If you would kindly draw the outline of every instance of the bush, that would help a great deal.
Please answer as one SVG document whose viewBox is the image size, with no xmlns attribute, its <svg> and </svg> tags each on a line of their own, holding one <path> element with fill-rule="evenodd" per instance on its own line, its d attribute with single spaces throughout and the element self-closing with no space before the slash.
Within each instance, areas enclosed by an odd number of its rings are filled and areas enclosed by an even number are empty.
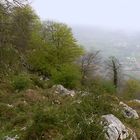
<svg viewBox="0 0 140 140">
<path fill-rule="evenodd" d="M 52 79 L 55 84 L 62 84 L 64 87 L 69 88 L 76 88 L 80 86 L 80 84 L 81 74 L 79 70 L 75 65 L 70 65 L 71 64 L 67 65 L 62 65 L 59 71 L 56 71 L 56 70 L 52 72 Z"/>
<path fill-rule="evenodd" d="M 36 49 L 32 52 L 29 54 L 28 55 L 28 63 L 30 66 L 30 71 L 33 73 L 41 74 L 45 75 L 49 75 L 52 67 L 51 64 L 50 65 L 47 59 L 47 54 L 46 49 L 47 48 L 43 47 L 40 49 L 41 48 Z"/>
<path fill-rule="evenodd" d="M 20 74 L 16 76 L 13 78 L 13 80 L 12 84 L 15 90 L 19 90 L 20 91 L 28 88 L 31 84 L 31 82 L 30 77 L 26 74 Z"/>
</svg>

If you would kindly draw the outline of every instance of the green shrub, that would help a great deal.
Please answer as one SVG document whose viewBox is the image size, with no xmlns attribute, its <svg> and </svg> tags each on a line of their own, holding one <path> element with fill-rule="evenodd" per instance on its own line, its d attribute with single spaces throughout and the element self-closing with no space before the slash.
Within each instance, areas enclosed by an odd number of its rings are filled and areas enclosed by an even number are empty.
<svg viewBox="0 0 140 140">
<path fill-rule="evenodd" d="M 30 65 L 30 69 L 32 73 L 47 75 L 51 74 L 50 73 L 51 67 L 52 69 L 51 63 L 50 65 L 47 59 L 47 56 L 46 47 L 42 47 L 42 48 L 35 49 L 34 51 L 29 54 L 28 55 L 28 64 Z"/>
<path fill-rule="evenodd" d="M 19 90 L 20 91 L 28 88 L 31 84 L 31 82 L 30 77 L 26 74 L 20 74 L 16 76 L 13 78 L 13 80 L 12 84 L 15 90 Z"/>
<path fill-rule="evenodd" d="M 70 65 L 62 65 L 59 71 L 53 71 L 52 74 L 52 79 L 55 84 L 61 84 L 65 87 L 70 88 L 76 88 L 80 86 L 81 73 L 80 72 L 78 68 L 79 67 L 77 67 L 74 65 L 68 64 Z"/>
</svg>

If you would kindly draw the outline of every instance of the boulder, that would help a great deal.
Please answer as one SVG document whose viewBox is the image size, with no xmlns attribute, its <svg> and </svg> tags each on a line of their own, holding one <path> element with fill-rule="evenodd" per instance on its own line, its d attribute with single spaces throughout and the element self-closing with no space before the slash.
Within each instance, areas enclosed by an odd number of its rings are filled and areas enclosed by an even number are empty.
<svg viewBox="0 0 140 140">
<path fill-rule="evenodd" d="M 8 140 L 16 140 L 20 138 L 16 135 L 16 136 L 12 138 L 13 137 L 5 136 L 5 138 L 3 139 Z"/>
<path fill-rule="evenodd" d="M 133 140 L 138 140 L 136 135 L 135 132 L 134 132 L 129 128 L 124 126 L 124 124 L 117 118 L 112 114 L 107 114 L 109 115 L 103 115 L 102 118 L 102 124 L 104 127 L 105 136 L 107 140 L 126 140 L 124 139 Z"/>
<path fill-rule="evenodd" d="M 55 93 L 58 93 L 64 95 L 69 95 L 73 97 L 75 95 L 75 91 L 73 90 L 69 90 L 65 88 L 61 85 L 54 85 L 52 88 Z"/>
<path fill-rule="evenodd" d="M 140 100 L 136 99 L 132 100 L 132 102 L 140 103 Z"/>
<path fill-rule="evenodd" d="M 136 110 L 133 109 L 124 103 L 122 102 L 120 102 L 120 106 L 122 107 L 122 111 L 125 117 L 129 118 L 138 119 L 139 117 L 138 112 L 137 114 Z"/>
<path fill-rule="evenodd" d="M 102 124 L 104 125 L 105 135 L 106 139 L 109 140 L 123 140 L 129 137 L 129 134 L 127 129 L 120 120 L 113 115 L 111 114 L 107 115 L 103 115 L 102 118 Z"/>
</svg>

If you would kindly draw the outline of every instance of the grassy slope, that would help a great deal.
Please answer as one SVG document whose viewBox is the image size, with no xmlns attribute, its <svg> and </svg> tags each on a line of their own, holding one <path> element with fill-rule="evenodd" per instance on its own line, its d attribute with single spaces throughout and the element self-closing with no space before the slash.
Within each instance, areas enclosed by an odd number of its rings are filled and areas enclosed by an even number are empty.
<svg viewBox="0 0 140 140">
<path fill-rule="evenodd" d="M 83 96 L 78 95 L 73 98 L 68 96 L 62 96 L 52 93 L 52 91 L 47 89 L 42 89 L 36 88 L 33 90 L 29 90 L 18 92 L 13 91 L 8 89 L 10 87 L 1 86 L 0 95 L 0 139 L 7 135 L 10 136 L 15 136 L 17 133 L 19 137 L 20 135 L 20 139 L 25 140 L 37 139 L 41 140 L 45 139 L 50 140 L 67 140 L 71 139 L 76 140 L 102 140 L 104 139 L 102 131 L 102 126 L 99 125 L 101 115 L 108 114 L 112 113 L 121 119 L 125 124 L 137 132 L 138 138 L 140 138 L 140 120 L 136 120 L 138 121 L 124 119 L 116 109 L 118 106 L 119 101 L 116 97 L 112 96 L 105 95 L 100 98 L 96 98 L 93 94 L 87 96 Z M 135 109 L 140 113 L 140 105 L 138 104 L 129 103 L 129 105 Z"/>
</svg>

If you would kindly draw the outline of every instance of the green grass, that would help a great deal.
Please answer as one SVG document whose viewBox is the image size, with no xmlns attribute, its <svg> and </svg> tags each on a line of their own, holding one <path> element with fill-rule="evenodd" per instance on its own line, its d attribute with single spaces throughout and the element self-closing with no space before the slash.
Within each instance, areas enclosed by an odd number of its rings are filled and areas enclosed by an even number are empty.
<svg viewBox="0 0 140 140">
<path fill-rule="evenodd" d="M 122 116 L 118 109 L 119 102 L 119 98 L 113 95 L 105 94 L 97 94 L 93 92 L 87 95 L 83 96 L 79 93 L 74 97 L 66 96 L 62 96 L 58 94 L 53 93 L 51 89 L 38 88 L 34 87 L 34 89 L 20 91 L 16 92 L 13 90 L 5 90 L 5 88 L 1 88 L 0 93 L 0 128 L 1 126 L 0 135 L 0 139 L 3 139 L 4 136 L 9 136 L 13 137 L 17 134 L 21 140 L 81 140 L 105 140 L 104 136 L 103 127 L 100 122 L 101 122 L 100 117 L 106 114 L 113 114 L 116 116 L 129 127 L 136 131 L 137 135 L 139 132 L 139 124 L 140 124 L 139 120 L 135 121 L 127 120 Z M 10 104 L 14 107 L 9 107 Z"/>
</svg>

